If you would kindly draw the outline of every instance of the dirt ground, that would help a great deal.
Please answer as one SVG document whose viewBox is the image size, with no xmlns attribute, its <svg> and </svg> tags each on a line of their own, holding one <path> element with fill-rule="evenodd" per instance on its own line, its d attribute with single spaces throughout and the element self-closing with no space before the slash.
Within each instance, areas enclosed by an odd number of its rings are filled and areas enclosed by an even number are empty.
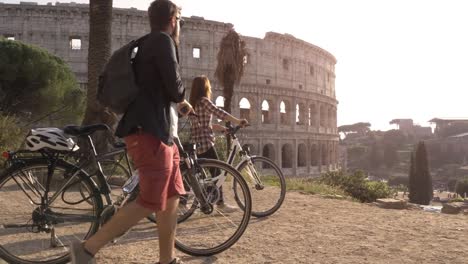
<svg viewBox="0 0 468 264">
<path fill-rule="evenodd" d="M 265 219 L 252 219 L 245 234 L 231 249 L 212 257 L 193 257 L 177 252 L 185 263 L 203 264 L 214 263 L 371 263 L 468 263 L 468 216 L 441 214 L 416 210 L 396 210 L 382 209 L 372 205 L 343 200 L 326 199 L 318 196 L 302 194 L 298 192 L 288 192 L 284 205 L 276 214 Z M 139 225 L 118 243 L 108 246 L 97 255 L 98 263 L 155 263 L 158 255 L 158 247 L 155 229 L 145 221 Z"/>
</svg>

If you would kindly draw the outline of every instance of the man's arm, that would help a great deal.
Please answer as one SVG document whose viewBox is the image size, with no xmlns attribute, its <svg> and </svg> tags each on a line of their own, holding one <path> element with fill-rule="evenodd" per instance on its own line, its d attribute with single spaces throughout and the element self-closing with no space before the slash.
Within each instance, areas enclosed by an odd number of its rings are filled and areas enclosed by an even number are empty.
<svg viewBox="0 0 468 264">
<path fill-rule="evenodd" d="M 163 88 L 165 93 L 169 98 L 173 102 L 178 103 L 183 101 L 185 96 L 185 92 L 179 71 L 179 67 L 176 55 L 176 49 L 173 41 L 171 37 L 165 33 L 161 33 L 158 37 L 158 45 L 155 46 L 156 58 L 156 62 L 158 69 L 160 72 L 163 83 Z"/>
</svg>

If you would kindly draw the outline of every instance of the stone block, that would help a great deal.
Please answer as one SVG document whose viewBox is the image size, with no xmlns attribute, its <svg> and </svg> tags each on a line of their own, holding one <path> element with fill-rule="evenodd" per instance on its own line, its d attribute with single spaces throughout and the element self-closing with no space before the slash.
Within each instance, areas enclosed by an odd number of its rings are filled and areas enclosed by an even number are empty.
<svg viewBox="0 0 468 264">
<path fill-rule="evenodd" d="M 407 202 L 404 200 L 395 199 L 391 198 L 385 198 L 381 199 L 377 199 L 376 201 L 376 204 L 380 207 L 386 209 L 406 209 L 407 207 Z"/>
</svg>

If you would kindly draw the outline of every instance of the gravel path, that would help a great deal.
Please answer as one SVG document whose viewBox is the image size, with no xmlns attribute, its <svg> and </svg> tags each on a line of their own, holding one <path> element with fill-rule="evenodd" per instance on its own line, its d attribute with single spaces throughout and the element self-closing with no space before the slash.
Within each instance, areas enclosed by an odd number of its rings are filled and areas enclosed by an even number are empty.
<svg viewBox="0 0 468 264">
<path fill-rule="evenodd" d="M 204 258 L 196 258 L 177 252 L 185 263 L 201 264 L 216 263 L 369 263 L 375 264 L 384 263 L 468 263 L 468 215 L 450 215 L 433 213 L 416 210 L 385 210 L 372 205 L 342 200 L 327 199 L 313 195 L 307 195 L 296 192 L 288 192 L 282 208 L 273 216 L 263 219 L 252 218 L 249 227 L 241 239 L 230 249 L 216 256 Z M 145 219 L 127 235 L 117 243 L 106 247 L 97 256 L 98 263 L 155 263 L 158 255 L 158 244 L 154 226 Z"/>
<path fill-rule="evenodd" d="M 230 249 L 216 256 L 205 258 L 197 258 L 178 253 L 186 263 L 348 263 L 451 263 L 468 263 L 468 216 L 439 214 L 415 210 L 389 210 L 379 208 L 372 205 L 342 200 L 325 199 L 318 196 L 306 195 L 296 192 L 288 192 L 285 203 L 277 213 L 266 219 L 252 219 L 244 236 Z M 157 258 L 157 244 L 154 229 L 144 222 L 118 243 L 107 247 L 99 253 L 98 263 L 154 263 Z"/>
</svg>

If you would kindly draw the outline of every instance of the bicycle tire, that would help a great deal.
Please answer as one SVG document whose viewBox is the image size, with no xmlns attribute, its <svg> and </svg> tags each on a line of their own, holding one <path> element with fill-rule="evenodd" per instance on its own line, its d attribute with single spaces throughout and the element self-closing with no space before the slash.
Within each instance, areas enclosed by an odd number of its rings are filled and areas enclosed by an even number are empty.
<svg viewBox="0 0 468 264">
<path fill-rule="evenodd" d="M 115 160 L 102 160 L 100 162 L 103 174 L 108 184 L 111 191 L 111 195 L 114 199 L 121 195 L 121 191 L 123 186 L 127 179 L 131 177 L 131 174 L 127 168 Z M 97 179 L 98 170 L 96 170 L 91 176 L 96 183 L 100 183 Z"/>
<path fill-rule="evenodd" d="M 42 216 L 38 213 L 39 205 L 32 204 L 41 200 L 34 192 L 44 191 L 44 177 L 47 173 L 47 169 L 50 162 L 47 158 L 40 159 L 28 159 L 14 164 L 0 175 L 0 209 L 3 213 L 0 217 L 0 257 L 9 263 L 28 264 L 42 263 L 53 264 L 60 264 L 69 262 L 69 252 L 68 247 L 72 241 L 87 239 L 99 229 L 99 216 L 103 207 L 102 199 L 95 183 L 92 182 L 87 174 L 73 165 L 63 160 L 57 161 L 50 185 L 51 191 L 48 197 L 52 197 L 54 193 L 60 191 L 52 206 L 46 208 Z M 39 226 L 33 218 L 40 219 L 50 222 L 46 229 L 50 228 L 49 233 L 45 231 L 38 232 L 33 229 L 39 230 Z M 91 206 L 82 199 L 79 189 L 84 186 L 89 193 L 87 199 L 92 201 Z M 67 182 L 63 189 L 57 189 Z M 77 172 L 72 179 L 72 172 Z M 71 205 L 75 208 L 65 208 Z M 45 248 L 40 247 L 48 244 Z M 26 195 L 33 195 L 32 198 Z M 29 206 L 36 209 L 27 208 Z M 25 211 L 25 215 L 20 214 Z"/>
<path fill-rule="evenodd" d="M 271 159 L 260 156 L 252 156 L 251 159 L 253 165 L 261 182 L 259 186 L 250 176 L 246 175 L 248 173 L 249 160 L 245 160 L 236 167 L 249 184 L 252 198 L 252 215 L 256 217 L 265 217 L 273 214 L 279 209 L 284 201 L 286 194 L 286 185 L 285 178 L 281 170 Z M 232 188 L 236 188 L 236 183 L 234 183 Z M 270 196 L 276 197 L 273 200 Z"/>
<path fill-rule="evenodd" d="M 207 181 L 200 185 L 206 196 L 210 202 L 214 206 L 212 212 L 208 214 L 202 213 L 198 205 L 196 208 L 185 221 L 181 222 L 178 227 L 175 247 L 179 250 L 187 254 L 194 256 L 209 256 L 220 253 L 234 245 L 240 238 L 246 229 L 250 219 L 251 207 L 251 200 L 248 185 L 236 169 L 224 162 L 218 160 L 204 159 L 198 159 L 196 163 L 200 172 L 211 171 L 218 168 L 221 174 L 226 173 L 226 180 L 223 184 L 219 181 L 213 182 L 216 186 L 208 184 Z M 216 204 L 218 200 L 212 198 L 216 188 L 220 188 L 221 184 L 226 186 L 232 184 L 232 182 L 237 182 L 238 190 L 242 192 L 242 198 L 239 191 L 236 198 L 243 201 L 244 208 L 228 213 L 222 211 Z M 234 196 L 227 192 L 232 188 L 223 188 L 223 199 L 225 203 L 229 199 L 234 200 Z M 194 204 L 199 205 L 197 198 L 194 197 Z M 214 224 L 209 224 L 212 219 Z"/>
</svg>

